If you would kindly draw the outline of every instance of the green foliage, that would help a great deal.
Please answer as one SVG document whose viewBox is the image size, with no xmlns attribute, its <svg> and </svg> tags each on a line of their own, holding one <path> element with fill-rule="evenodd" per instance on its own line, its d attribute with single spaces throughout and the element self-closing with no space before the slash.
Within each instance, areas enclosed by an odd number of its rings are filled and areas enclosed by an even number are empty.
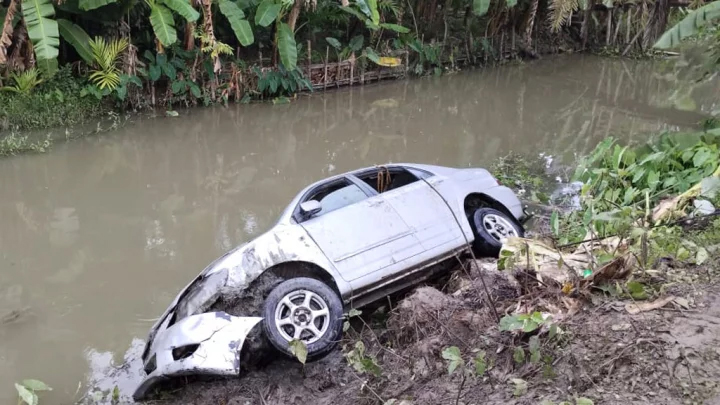
<svg viewBox="0 0 720 405">
<path fill-rule="evenodd" d="M 499 328 L 502 331 L 520 331 L 528 333 L 533 331 L 544 325 L 549 325 L 552 319 L 550 315 L 535 311 L 531 314 L 527 314 L 507 315 L 500 319 Z"/>
<path fill-rule="evenodd" d="M 36 86 L 44 81 L 40 78 L 40 73 L 35 67 L 19 74 L 15 72 L 11 73 L 10 77 L 16 85 L 12 86 L 7 86 L 0 88 L 0 91 L 12 92 L 25 95 L 29 95 Z"/>
<path fill-rule="evenodd" d="M 513 352 L 513 360 L 518 364 L 522 364 L 525 362 L 525 358 L 526 358 L 524 349 L 521 347 L 516 347 Z"/>
<path fill-rule="evenodd" d="M 486 352 L 482 350 L 477 350 L 475 357 L 467 364 L 463 358 L 459 348 L 456 345 L 444 348 L 441 354 L 444 360 L 446 360 L 448 371 L 448 375 L 452 375 L 456 372 L 460 373 L 464 376 L 473 374 L 477 377 L 482 377 L 486 372 L 488 368 Z"/>
<path fill-rule="evenodd" d="M 245 14 L 236 4 L 229 0 L 219 0 L 219 7 L 221 12 L 228 20 L 235 35 L 240 43 L 244 46 L 250 46 L 254 41 L 254 35 L 249 23 L 245 18 Z"/>
<path fill-rule="evenodd" d="M 24 403 L 28 405 L 38 405 L 38 399 L 37 392 L 42 391 L 51 391 L 52 389 L 44 383 L 38 380 L 29 379 L 31 380 L 23 380 L 21 384 L 15 383 L 15 387 L 18 393 L 19 399 L 19 403 Z"/>
<path fill-rule="evenodd" d="M 473 0 L 473 13 L 478 16 L 482 16 L 486 14 L 488 12 L 490 4 L 490 0 Z"/>
<path fill-rule="evenodd" d="M 12 133 L 0 138 L 0 156 L 11 156 L 23 153 L 45 153 L 50 147 L 52 142 L 48 139 L 35 141 L 30 140 L 28 136 L 22 136 Z"/>
<path fill-rule="evenodd" d="M 442 67 L 442 61 L 440 60 L 441 50 L 441 46 L 436 43 L 425 44 L 416 38 L 413 38 L 407 42 L 407 44 L 411 50 L 417 52 L 418 57 L 413 70 L 415 74 L 420 75 L 427 71 L 433 70 L 436 72 Z"/>
<path fill-rule="evenodd" d="M 646 291 L 645 286 L 641 283 L 637 281 L 630 281 L 626 283 L 626 287 L 631 297 L 636 300 L 644 300 L 648 298 L 648 295 Z"/>
<path fill-rule="evenodd" d="M 52 18 L 55 14 L 54 6 L 50 0 L 25 0 L 21 2 L 23 16 L 28 32 L 28 36 L 32 42 L 34 51 L 38 65 L 45 70 L 47 76 L 54 74 L 57 67 L 57 63 L 56 59 L 58 56 L 59 36 L 58 23 Z"/>
<path fill-rule="evenodd" d="M 299 362 L 305 365 L 307 358 L 308 353 L 306 344 L 302 340 L 295 339 L 291 341 L 290 340 L 289 345 L 291 353 L 297 358 Z"/>
<path fill-rule="evenodd" d="M 107 109 L 99 100 L 80 96 L 87 81 L 73 77 L 70 66 L 64 66 L 51 78 L 47 79 L 41 83 L 29 94 L 21 94 L 14 92 L 0 92 L 0 130 L 23 130 L 40 128 L 70 126 L 85 122 L 104 113 Z"/>
<path fill-rule="evenodd" d="M 173 44 L 177 41 L 177 32 L 176 32 L 174 19 L 170 10 L 162 4 L 159 3 L 154 0 L 147 0 L 151 10 L 150 21 L 154 32 L 159 41 L 165 46 L 169 46 Z"/>
<path fill-rule="evenodd" d="M 447 361 L 448 365 L 448 374 L 452 375 L 458 367 L 464 368 L 465 363 L 461 356 L 459 348 L 455 346 L 450 347 L 446 348 L 442 351 L 442 357 Z"/>
<path fill-rule="evenodd" d="M 120 83 L 120 71 L 117 66 L 121 55 L 127 48 L 129 44 L 127 38 L 114 39 L 108 42 L 103 38 L 97 37 L 89 41 L 89 45 L 92 52 L 93 62 L 95 69 L 90 72 L 89 80 L 101 90 L 107 89 L 111 91 L 115 89 Z"/>
<path fill-rule="evenodd" d="M 361 341 L 357 341 L 351 350 L 345 353 L 345 357 L 348 362 L 357 372 L 371 374 L 379 377 L 382 373 L 381 369 L 374 358 L 366 355 L 364 343 Z"/>
<path fill-rule="evenodd" d="M 192 7 L 189 1 L 185 0 L 163 0 L 164 4 L 169 8 L 190 22 L 197 21 L 200 15 L 197 10 Z"/>
<path fill-rule="evenodd" d="M 487 365 L 486 352 L 480 349 L 477 353 L 473 361 L 474 368 L 476 376 L 483 376 L 487 369 Z"/>
<path fill-rule="evenodd" d="M 714 179 L 706 179 L 720 166 L 720 137 L 711 133 L 665 134 L 657 141 L 635 148 L 619 146 L 614 139 L 609 138 L 599 144 L 591 155 L 581 161 L 573 178 L 583 183 L 581 198 L 583 210 L 569 217 L 568 228 L 576 228 L 573 238 L 583 238 L 585 230 L 578 230 L 577 221 L 600 234 L 625 233 L 637 229 L 634 224 L 638 218 L 650 216 L 649 212 L 661 199 L 671 195 L 681 194 L 700 182 L 705 181 L 705 194 L 714 195 Z"/>
<path fill-rule="evenodd" d="M 57 21 L 59 29 L 59 32 L 63 39 L 69 43 L 77 52 L 86 63 L 93 63 L 93 56 L 90 44 L 91 39 L 84 30 L 77 25 L 65 19 L 58 19 Z"/>
<path fill-rule="evenodd" d="M 312 89 L 310 82 L 303 76 L 301 71 L 297 68 L 290 70 L 285 69 L 282 65 L 275 70 L 261 71 L 257 68 L 252 69 L 258 78 L 258 91 L 261 96 L 270 98 L 275 97 L 292 95 L 304 89 Z"/>
<path fill-rule="evenodd" d="M 530 337 L 529 341 L 530 363 L 539 363 L 541 355 L 539 337 L 536 335 Z"/>
<path fill-rule="evenodd" d="M 698 34 L 703 27 L 720 18 L 720 1 L 714 1 L 694 10 L 690 11 L 687 16 L 674 26 L 666 31 L 657 41 L 653 46 L 658 49 L 667 49 L 672 48 L 680 44 L 683 39 L 693 36 Z"/>
<path fill-rule="evenodd" d="M 282 64 L 287 69 L 292 71 L 297 67 L 297 49 L 294 34 L 288 25 L 284 23 L 279 23 L 277 26 L 277 42 L 278 50 Z"/>
<path fill-rule="evenodd" d="M 527 383 L 525 380 L 518 378 L 514 378 L 510 380 L 514 386 L 513 393 L 514 396 L 522 396 L 526 394 L 528 389 Z"/>
<path fill-rule="evenodd" d="M 93 10 L 104 6 L 110 4 L 114 3 L 118 0 L 79 0 L 79 5 L 80 9 L 87 11 Z"/>
<path fill-rule="evenodd" d="M 281 9 L 281 5 L 276 3 L 272 0 L 263 0 L 258 7 L 255 16 L 255 23 L 260 26 L 265 27 L 269 26 L 277 17 Z"/>
<path fill-rule="evenodd" d="M 350 328 L 350 326 L 349 319 L 355 317 L 360 316 L 363 312 L 352 307 L 348 313 L 348 320 L 345 321 L 343 325 L 343 332 L 347 332 Z"/>
</svg>

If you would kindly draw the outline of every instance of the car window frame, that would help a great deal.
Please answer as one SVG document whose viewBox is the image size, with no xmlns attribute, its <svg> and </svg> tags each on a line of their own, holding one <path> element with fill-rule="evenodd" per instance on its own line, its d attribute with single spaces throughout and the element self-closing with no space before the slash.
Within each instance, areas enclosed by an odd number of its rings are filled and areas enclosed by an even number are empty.
<svg viewBox="0 0 720 405">
<path fill-rule="evenodd" d="M 317 193 L 320 189 L 331 187 L 337 183 L 344 182 L 357 186 L 363 191 L 366 196 L 366 198 L 360 201 L 379 195 L 374 189 L 359 179 L 351 175 L 346 175 L 326 181 L 307 190 L 298 201 L 293 211 L 292 217 L 296 223 L 300 224 L 318 216 L 312 216 L 306 218 L 302 216 L 300 207 L 302 203 L 309 201 L 310 196 Z M 342 207 L 332 211 L 331 212 L 339 211 L 347 207 L 357 204 L 357 202 Z"/>
<path fill-rule="evenodd" d="M 432 173 L 421 169 L 399 165 L 392 166 L 383 166 L 392 174 L 393 171 L 401 171 L 403 170 L 417 178 L 417 180 L 413 182 L 392 190 L 386 191 L 385 192 L 389 192 L 403 189 L 403 188 L 422 181 L 434 176 Z M 352 174 L 352 176 L 360 183 L 371 190 L 378 195 L 382 195 L 384 193 L 380 193 L 360 178 L 360 176 L 376 173 L 380 166 L 361 170 Z"/>
</svg>

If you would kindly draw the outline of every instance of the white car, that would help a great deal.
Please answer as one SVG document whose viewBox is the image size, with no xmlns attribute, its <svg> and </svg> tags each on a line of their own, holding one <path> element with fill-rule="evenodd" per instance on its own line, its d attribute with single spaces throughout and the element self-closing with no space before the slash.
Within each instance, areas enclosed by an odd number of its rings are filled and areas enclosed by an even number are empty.
<svg viewBox="0 0 720 405">
<path fill-rule="evenodd" d="M 333 176 L 306 187 L 290 203 L 275 226 L 255 239 L 236 248 L 214 261 L 183 289 L 151 329 L 142 358 L 146 376 L 134 393 L 135 400 L 143 398 L 156 383 L 169 377 L 189 374 L 240 375 L 240 351 L 249 333 L 259 324 L 266 339 L 279 351 L 289 354 L 289 343 L 295 339 L 305 342 L 310 360 L 322 357 L 334 348 L 341 337 L 343 318 L 347 312 L 426 279 L 436 264 L 471 248 L 480 256 L 496 256 L 506 237 L 523 236 L 524 209 L 512 190 L 502 185 L 485 169 L 475 168 L 462 169 L 416 164 L 388 164 Z M 212 309 L 217 301 L 253 295 L 263 301 L 256 311 L 241 308 L 233 313 Z M 275 280 L 263 292 L 252 288 L 263 280 Z"/>
</svg>

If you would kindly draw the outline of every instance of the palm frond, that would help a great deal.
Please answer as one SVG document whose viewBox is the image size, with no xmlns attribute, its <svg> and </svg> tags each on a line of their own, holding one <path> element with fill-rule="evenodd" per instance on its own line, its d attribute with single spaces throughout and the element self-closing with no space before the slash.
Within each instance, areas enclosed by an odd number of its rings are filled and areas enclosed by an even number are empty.
<svg viewBox="0 0 720 405">
<path fill-rule="evenodd" d="M 107 88 L 111 90 L 115 89 L 120 83 L 120 72 L 117 66 L 119 64 L 122 53 L 129 47 L 129 41 L 125 38 L 114 39 L 108 42 L 103 37 L 96 37 L 90 40 L 89 44 L 92 54 L 94 64 L 96 68 L 90 74 L 90 81 L 101 89 Z"/>
<path fill-rule="evenodd" d="M 558 32 L 570 19 L 572 15 L 579 7 L 579 0 L 552 0 L 549 7 L 550 12 L 549 17 L 550 27 L 552 32 Z"/>
<path fill-rule="evenodd" d="M 19 74 L 15 73 L 11 73 L 10 77 L 14 82 L 15 86 L 7 86 L 0 89 L 0 90 L 13 92 L 21 94 L 28 94 L 38 85 L 44 81 L 40 77 L 40 72 L 36 67 L 25 71 Z"/>
</svg>

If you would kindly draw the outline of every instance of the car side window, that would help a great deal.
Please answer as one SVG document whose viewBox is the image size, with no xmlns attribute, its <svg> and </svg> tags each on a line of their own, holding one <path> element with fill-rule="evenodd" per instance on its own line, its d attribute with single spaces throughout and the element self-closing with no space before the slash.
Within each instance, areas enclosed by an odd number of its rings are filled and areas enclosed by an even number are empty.
<svg viewBox="0 0 720 405">
<path fill-rule="evenodd" d="M 389 169 L 380 167 L 373 171 L 356 176 L 361 180 L 367 184 L 379 193 L 387 192 L 413 183 L 419 181 L 419 177 L 415 174 L 401 167 L 396 167 Z"/>
<path fill-rule="evenodd" d="M 368 197 L 362 189 L 353 183 L 343 179 L 342 181 L 321 189 L 304 199 L 306 201 L 315 200 L 320 202 L 321 207 L 321 211 L 312 216 L 317 217 L 364 200 Z"/>
</svg>

